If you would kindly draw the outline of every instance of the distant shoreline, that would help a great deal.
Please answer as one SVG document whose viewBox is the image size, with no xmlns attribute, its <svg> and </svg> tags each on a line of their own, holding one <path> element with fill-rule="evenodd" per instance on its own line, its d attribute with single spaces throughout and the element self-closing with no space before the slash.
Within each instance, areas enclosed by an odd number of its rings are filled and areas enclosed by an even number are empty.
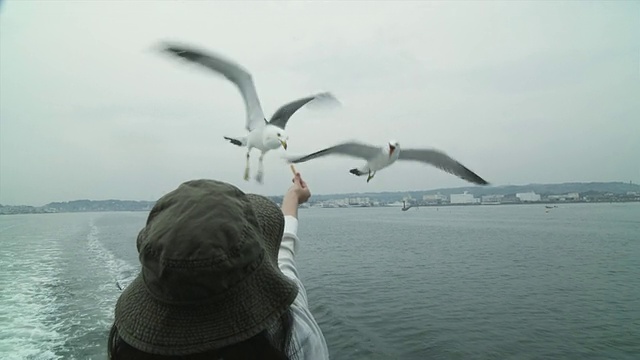
<svg viewBox="0 0 640 360">
<path fill-rule="evenodd" d="M 410 208 L 419 207 L 456 207 L 460 206 L 469 207 L 485 207 L 498 206 L 521 205 L 553 205 L 557 207 L 561 205 L 580 204 L 603 204 L 626 203 L 640 203 L 640 200 L 634 199 L 632 200 L 600 201 L 574 201 L 552 202 L 547 201 L 533 202 L 507 203 L 490 203 L 492 204 L 484 203 L 464 203 L 452 204 L 448 203 L 438 204 L 412 204 Z M 378 208 L 382 207 L 395 208 L 403 208 L 399 205 L 394 205 L 386 204 L 384 205 L 354 206 L 307 206 L 303 208 L 324 208 L 328 209 L 341 208 Z"/>
<path fill-rule="evenodd" d="M 507 185 L 495 187 L 484 187 L 474 186 L 417 191 L 371 192 L 332 194 L 316 194 L 302 208 L 312 207 L 329 208 L 373 207 L 429 207 L 491 205 L 495 206 L 500 205 L 530 204 L 551 205 L 577 203 L 607 203 L 640 202 L 640 185 L 620 182 L 574 182 L 568 183 L 515 185 Z M 0 205 L 0 215 L 86 212 L 137 211 L 150 211 L 157 201 L 115 200 L 117 199 L 99 200 L 82 199 L 62 202 L 52 202 L 42 206 L 16 205 Z M 282 196 L 266 196 L 276 203 L 282 203 Z"/>
<path fill-rule="evenodd" d="M 565 201 L 561 202 L 547 201 L 531 202 L 509 203 L 492 203 L 456 204 L 452 204 L 448 203 L 442 204 L 426 204 L 412 205 L 412 207 L 437 207 L 460 206 L 493 206 L 516 205 L 553 205 L 582 204 L 590 204 L 613 203 L 619 203 L 640 202 L 640 200 L 633 199 L 635 200 L 604 201 Z M 383 206 L 376 206 L 379 207 L 400 207 L 398 206 L 385 205 Z"/>
<path fill-rule="evenodd" d="M 440 204 L 412 204 L 408 210 L 412 208 L 427 207 L 491 207 L 499 206 L 522 205 L 532 206 L 537 205 L 542 206 L 553 205 L 559 208 L 562 205 L 585 204 L 605 204 L 628 203 L 640 203 L 640 200 L 634 199 L 630 200 L 600 201 L 565 201 L 559 202 L 555 201 L 551 202 L 547 201 L 511 203 L 488 204 L 476 203 L 468 203 L 452 204 L 448 203 Z M 95 213 L 118 212 L 148 212 L 152 209 L 103 209 L 101 210 L 87 210 L 65 211 L 44 211 L 40 210 L 30 212 L 0 213 L 0 216 L 21 215 L 59 214 L 78 213 Z M 387 204 L 381 205 L 366 205 L 344 206 L 317 206 L 313 205 L 301 206 L 301 209 L 329 209 L 374 208 L 398 208 L 402 209 L 403 206 Z"/>
</svg>

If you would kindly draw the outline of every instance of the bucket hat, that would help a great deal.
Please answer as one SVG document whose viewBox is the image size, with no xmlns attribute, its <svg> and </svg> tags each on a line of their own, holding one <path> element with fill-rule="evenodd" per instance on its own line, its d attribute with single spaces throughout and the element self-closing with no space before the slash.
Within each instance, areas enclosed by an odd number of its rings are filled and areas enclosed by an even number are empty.
<svg viewBox="0 0 640 360">
<path fill-rule="evenodd" d="M 121 338 L 133 347 L 145 352 L 162 355 L 186 355 L 224 347 L 251 338 L 275 323 L 293 302 L 298 292 L 297 286 L 280 271 L 277 264 L 277 256 L 284 228 L 284 216 L 275 203 L 266 197 L 254 194 L 246 194 L 233 185 L 215 180 L 202 179 L 184 182 L 179 187 L 160 198 L 149 213 L 145 227 L 139 232 L 136 243 L 141 267 L 140 273 L 124 290 L 116 303 L 114 323 Z"/>
</svg>

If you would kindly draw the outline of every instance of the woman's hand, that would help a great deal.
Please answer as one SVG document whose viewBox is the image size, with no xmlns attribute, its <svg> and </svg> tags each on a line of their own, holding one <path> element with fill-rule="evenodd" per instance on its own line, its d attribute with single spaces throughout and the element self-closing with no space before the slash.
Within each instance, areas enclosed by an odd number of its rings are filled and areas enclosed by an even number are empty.
<svg viewBox="0 0 640 360">
<path fill-rule="evenodd" d="M 300 173 L 297 172 L 295 176 L 292 180 L 293 184 L 287 192 L 286 196 L 290 194 L 298 199 L 298 204 L 305 203 L 310 198 L 311 194 L 309 189 L 305 181 L 301 177 Z"/>
<path fill-rule="evenodd" d="M 283 197 L 282 208 L 284 215 L 289 215 L 293 216 L 297 218 L 297 211 L 299 205 L 306 202 L 310 198 L 311 194 L 309 189 L 305 181 L 301 177 L 300 173 L 297 172 L 292 180 L 293 184 L 287 191 Z"/>
</svg>

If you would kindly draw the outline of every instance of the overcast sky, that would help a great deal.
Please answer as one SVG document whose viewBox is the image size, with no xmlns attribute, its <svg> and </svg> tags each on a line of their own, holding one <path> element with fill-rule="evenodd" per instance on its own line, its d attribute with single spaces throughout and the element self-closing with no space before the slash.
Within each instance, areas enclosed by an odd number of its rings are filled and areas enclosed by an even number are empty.
<svg viewBox="0 0 640 360">
<path fill-rule="evenodd" d="M 640 181 L 640 2 L 495 2 L 359 2 L 49 1 L 1 1 L 0 6 L 0 203 L 37 205 L 79 199 L 119 199 L 154 200 L 190 178 L 212 178 L 234 183 L 243 190 L 268 195 L 281 195 L 289 185 L 292 174 L 282 158 L 283 154 L 306 154 L 351 138 L 379 145 L 396 138 L 403 147 L 433 147 L 441 149 L 494 185 L 587 181 Z M 245 112 L 239 92 L 230 82 L 203 69 L 157 52 L 157 45 L 162 41 L 177 41 L 224 54 L 251 70 L 267 117 L 285 102 L 320 91 L 331 91 L 342 103 L 342 108 L 319 111 L 303 108 L 288 122 L 289 150 L 272 151 L 265 158 L 265 184 L 243 181 L 245 150 L 229 144 L 221 136 L 243 136 Z M 429 166 L 413 163 L 398 163 L 378 173 L 370 183 L 347 172 L 362 161 L 341 157 L 328 157 L 297 165 L 314 193 L 420 190 L 468 185 L 465 181 Z M 251 175 L 257 171 L 258 153 L 253 153 Z"/>
</svg>

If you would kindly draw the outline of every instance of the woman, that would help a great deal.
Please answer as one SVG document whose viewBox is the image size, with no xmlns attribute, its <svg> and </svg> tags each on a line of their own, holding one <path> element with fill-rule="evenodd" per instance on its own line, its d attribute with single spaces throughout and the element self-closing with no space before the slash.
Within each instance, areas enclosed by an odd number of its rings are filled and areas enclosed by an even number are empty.
<svg viewBox="0 0 640 360">
<path fill-rule="evenodd" d="M 297 235 L 297 213 L 299 204 L 306 202 L 312 194 L 297 172 L 292 185 L 284 196 L 281 209 L 264 196 L 244 193 L 232 185 L 214 180 L 195 180 L 186 182 L 157 201 L 149 214 L 146 225 L 137 236 L 137 248 L 142 268 L 140 274 L 122 293 L 115 307 L 115 320 L 109 336 L 109 359 L 117 360 L 140 359 L 302 359 L 329 359 L 324 336 L 308 308 L 306 292 L 296 270 L 295 257 L 299 242 Z"/>
</svg>

